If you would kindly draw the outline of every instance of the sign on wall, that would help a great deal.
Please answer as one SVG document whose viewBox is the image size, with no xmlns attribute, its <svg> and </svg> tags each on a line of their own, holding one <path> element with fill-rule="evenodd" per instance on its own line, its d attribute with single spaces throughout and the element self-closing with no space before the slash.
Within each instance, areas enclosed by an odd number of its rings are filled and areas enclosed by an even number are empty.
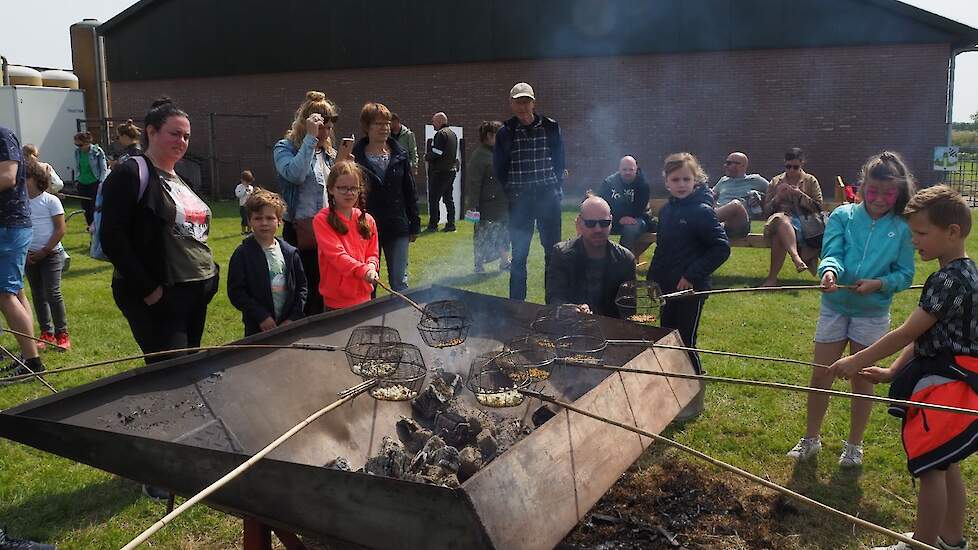
<svg viewBox="0 0 978 550">
<path fill-rule="evenodd" d="M 934 148 L 933 161 L 933 169 L 936 171 L 955 171 L 958 169 L 959 147 L 952 147 L 940 146 Z"/>
</svg>

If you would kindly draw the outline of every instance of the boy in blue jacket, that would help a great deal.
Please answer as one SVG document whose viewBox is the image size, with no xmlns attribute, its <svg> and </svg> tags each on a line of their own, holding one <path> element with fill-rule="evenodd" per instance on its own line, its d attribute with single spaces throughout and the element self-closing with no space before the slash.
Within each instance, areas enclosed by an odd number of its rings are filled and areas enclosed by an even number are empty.
<svg viewBox="0 0 978 550">
<path fill-rule="evenodd" d="M 252 234 L 245 238 L 232 255 L 228 271 L 228 295 L 232 305 L 241 311 L 246 337 L 302 318 L 307 295 L 307 283 L 298 250 L 276 235 L 286 206 L 278 194 L 260 190 L 251 195 L 245 205 Z"/>
<path fill-rule="evenodd" d="M 666 187 L 672 197 L 660 212 L 656 247 L 647 277 L 656 283 L 664 293 L 689 289 L 698 290 L 710 289 L 710 275 L 724 263 L 730 254 L 729 240 L 712 206 L 712 196 L 703 184 L 707 178 L 698 161 L 692 154 L 684 152 L 670 155 L 665 160 L 663 172 Z M 687 347 L 696 347 L 696 335 L 705 297 L 692 297 L 668 301 L 661 309 L 661 326 L 677 329 Z M 703 410 L 704 387 L 700 391 L 687 408 L 675 419 L 682 421 L 697 417 Z M 689 356 L 697 374 L 703 374 L 703 369 L 698 354 L 689 351 Z"/>
</svg>

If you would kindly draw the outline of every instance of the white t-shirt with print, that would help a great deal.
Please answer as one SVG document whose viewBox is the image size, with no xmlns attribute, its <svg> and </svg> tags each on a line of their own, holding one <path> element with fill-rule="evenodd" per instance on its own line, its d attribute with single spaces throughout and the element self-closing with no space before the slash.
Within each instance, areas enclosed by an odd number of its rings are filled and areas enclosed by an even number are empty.
<svg viewBox="0 0 978 550">
<path fill-rule="evenodd" d="M 274 316 L 276 320 L 281 316 L 288 293 L 285 269 L 285 260 L 279 244 L 276 239 L 269 247 L 263 249 L 266 259 L 268 267 L 271 291 L 274 307 Z"/>
<path fill-rule="evenodd" d="M 43 249 L 50 239 L 54 232 L 53 216 L 64 215 L 64 208 L 59 198 L 47 192 L 43 192 L 36 197 L 30 200 L 31 218 L 33 229 L 32 241 L 29 246 L 29 251 L 37 251 Z M 54 250 L 60 250 L 62 246 L 60 241 Z"/>
</svg>

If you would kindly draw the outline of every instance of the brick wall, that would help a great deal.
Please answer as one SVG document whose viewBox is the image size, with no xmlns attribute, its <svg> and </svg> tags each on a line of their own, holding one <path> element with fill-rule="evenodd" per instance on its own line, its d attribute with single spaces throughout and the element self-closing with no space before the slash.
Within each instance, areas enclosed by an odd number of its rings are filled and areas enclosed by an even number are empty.
<svg viewBox="0 0 978 550">
<path fill-rule="evenodd" d="M 699 157 L 713 182 L 720 174 L 726 153 L 739 149 L 751 156 L 751 169 L 769 178 L 782 171 L 784 149 L 798 145 L 808 152 L 808 168 L 828 190 L 837 174 L 853 181 L 864 158 L 886 147 L 904 153 L 924 184 L 936 180 L 929 163 L 931 148 L 944 142 L 945 126 L 947 44 L 744 51 L 440 65 L 111 83 L 113 116 L 140 119 L 153 98 L 165 93 L 190 113 L 193 129 L 192 152 L 207 155 L 207 113 L 267 113 L 267 137 L 253 125 L 218 126 L 217 149 L 242 152 L 242 168 L 252 168 L 262 185 L 275 181 L 269 148 L 285 132 L 306 89 L 322 90 L 341 107 L 338 135 L 362 134 L 358 123 L 359 109 L 365 101 L 379 100 L 401 115 L 402 121 L 420 135 L 432 112 L 444 109 L 452 124 L 466 127 L 468 152 L 475 145 L 479 121 L 510 117 L 507 92 L 513 83 L 524 80 L 535 86 L 538 112 L 558 119 L 563 131 L 571 174 L 567 184 L 570 195 L 598 185 L 625 153 L 635 155 L 652 181 L 658 184 L 662 158 L 670 152 L 689 150 Z M 222 168 L 222 190 L 232 188 L 238 174 Z"/>
</svg>

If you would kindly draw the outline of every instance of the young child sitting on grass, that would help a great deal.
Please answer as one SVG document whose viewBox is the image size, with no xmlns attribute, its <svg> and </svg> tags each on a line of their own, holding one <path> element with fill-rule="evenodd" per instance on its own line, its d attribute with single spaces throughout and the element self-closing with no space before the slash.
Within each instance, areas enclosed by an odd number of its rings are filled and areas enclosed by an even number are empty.
<svg viewBox="0 0 978 550">
<path fill-rule="evenodd" d="M 252 234 L 245 238 L 232 255 L 229 264 L 227 290 L 232 305 L 242 312 L 246 336 L 269 330 L 303 317 L 303 310 L 307 295 L 307 282 L 297 250 L 282 239 L 276 236 L 286 205 L 279 195 L 260 189 L 251 195 L 245 205 Z"/>
<path fill-rule="evenodd" d="M 971 229 L 971 214 L 967 203 L 957 192 L 946 186 L 936 186 L 919 191 L 906 206 L 913 244 L 923 260 L 939 260 L 940 269 L 929 276 L 922 291 L 918 306 L 904 323 L 865 349 L 835 362 L 828 371 L 841 378 L 861 377 L 877 383 L 891 382 L 889 397 L 978 410 L 978 267 L 965 253 L 965 241 Z M 902 437 L 911 475 L 921 478 L 914 539 L 947 550 L 966 550 L 969 546 L 962 536 L 966 510 L 965 486 L 958 463 L 978 449 L 978 417 L 936 410 L 891 407 L 891 413 L 903 418 Z M 900 355 L 888 369 L 870 366 L 898 351 Z M 903 542 L 889 547 L 879 547 L 874 550 L 902 550 L 910 548 Z"/>
</svg>

